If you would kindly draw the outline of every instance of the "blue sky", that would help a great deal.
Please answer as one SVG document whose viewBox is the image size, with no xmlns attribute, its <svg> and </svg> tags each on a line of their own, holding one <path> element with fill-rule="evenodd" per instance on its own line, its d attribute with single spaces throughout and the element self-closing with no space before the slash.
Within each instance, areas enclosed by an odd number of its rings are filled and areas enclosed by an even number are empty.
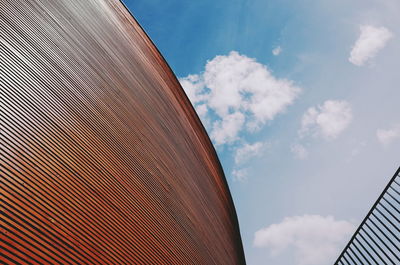
<svg viewBox="0 0 400 265">
<path fill-rule="evenodd" d="M 251 265 L 272 264 L 332 264 L 335 259 L 399 165 L 398 152 L 400 145 L 400 117 L 399 113 L 400 83 L 399 65 L 400 57 L 400 2 L 396 0 L 269 0 L 209 0 L 196 1 L 124 0 L 127 6 L 160 50 L 181 82 L 204 123 L 214 143 L 223 166 L 235 203 L 238 215 L 247 262 Z"/>
</svg>

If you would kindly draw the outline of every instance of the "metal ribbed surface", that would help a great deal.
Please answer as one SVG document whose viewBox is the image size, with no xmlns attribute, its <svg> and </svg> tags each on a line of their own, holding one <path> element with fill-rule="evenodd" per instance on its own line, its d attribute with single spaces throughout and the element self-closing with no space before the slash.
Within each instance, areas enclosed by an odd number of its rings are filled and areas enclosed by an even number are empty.
<svg viewBox="0 0 400 265">
<path fill-rule="evenodd" d="M 335 263 L 340 265 L 347 264 L 400 264 L 400 174 L 400 168 L 399 168 L 357 230 Z"/>
<path fill-rule="evenodd" d="M 175 77 L 157 50 L 134 19 L 119 1 L 112 0 L 84 1 L 7 0 L 0 2 L 0 163 L 1 220 L 0 263 L 5 264 L 245 264 L 234 206 L 218 159 L 206 133 Z"/>
</svg>

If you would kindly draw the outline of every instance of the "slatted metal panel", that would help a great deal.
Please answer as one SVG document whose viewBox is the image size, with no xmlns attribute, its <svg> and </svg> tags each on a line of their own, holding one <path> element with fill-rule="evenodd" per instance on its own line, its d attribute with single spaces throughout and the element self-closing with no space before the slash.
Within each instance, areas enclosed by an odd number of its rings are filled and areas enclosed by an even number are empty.
<svg viewBox="0 0 400 265">
<path fill-rule="evenodd" d="M 0 234 L 0 264 L 245 264 L 244 257 L 235 210 L 224 175 L 210 140 L 176 78 L 148 37 L 124 6 L 117 0 L 6 0 L 0 2 Z"/>
<path fill-rule="evenodd" d="M 400 168 L 399 168 L 372 208 L 355 233 L 335 263 L 337 264 L 400 264 L 400 174 Z"/>
</svg>

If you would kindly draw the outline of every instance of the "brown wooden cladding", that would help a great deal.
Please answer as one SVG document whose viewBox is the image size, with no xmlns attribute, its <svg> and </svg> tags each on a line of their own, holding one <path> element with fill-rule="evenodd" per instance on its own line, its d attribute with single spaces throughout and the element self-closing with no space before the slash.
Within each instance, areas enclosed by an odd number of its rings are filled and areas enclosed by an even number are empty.
<svg viewBox="0 0 400 265">
<path fill-rule="evenodd" d="M 176 78 L 155 47 L 135 20 L 120 2 L 115 0 L 82 1 L 72 0 L 0 0 L 0 165 L 1 219 L 0 264 L 245 264 L 234 206 L 219 161 L 206 133 Z"/>
</svg>

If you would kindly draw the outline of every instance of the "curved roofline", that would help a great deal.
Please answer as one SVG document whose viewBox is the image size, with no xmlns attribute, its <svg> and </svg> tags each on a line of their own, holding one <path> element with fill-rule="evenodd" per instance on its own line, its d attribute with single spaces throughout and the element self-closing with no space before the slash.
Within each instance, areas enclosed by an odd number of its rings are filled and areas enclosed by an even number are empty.
<svg viewBox="0 0 400 265">
<path fill-rule="evenodd" d="M 138 25 L 148 39 L 159 55 L 169 70 L 172 74 L 175 81 L 181 89 L 177 92 L 179 92 L 184 96 L 185 102 L 192 114 L 195 118 L 196 125 L 200 127 L 205 138 L 209 145 L 212 152 L 211 156 L 214 156 L 215 160 L 223 178 L 223 182 L 227 189 L 230 202 L 233 207 L 234 219 L 237 228 L 237 232 L 239 236 L 238 241 L 240 245 L 242 252 L 241 254 L 244 264 L 246 264 L 246 262 L 240 230 L 236 209 L 234 203 L 224 171 L 214 146 L 207 132 L 198 115 L 181 85 L 174 72 L 158 48 L 150 37 L 139 22 L 133 15 L 132 13 L 122 0 L 118 0 L 126 10 L 133 19 Z"/>
</svg>

